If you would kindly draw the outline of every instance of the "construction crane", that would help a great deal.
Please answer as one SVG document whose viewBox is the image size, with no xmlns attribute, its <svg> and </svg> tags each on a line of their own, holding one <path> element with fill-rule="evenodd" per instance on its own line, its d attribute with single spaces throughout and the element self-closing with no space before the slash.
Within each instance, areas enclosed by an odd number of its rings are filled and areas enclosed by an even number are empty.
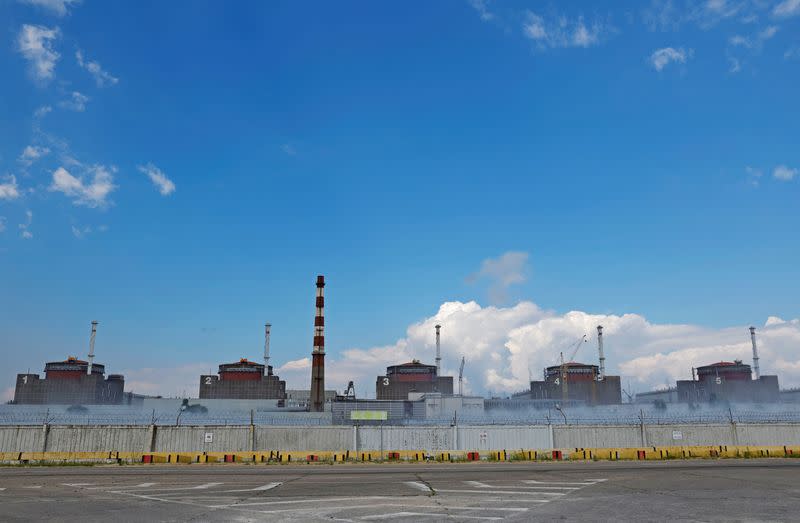
<svg viewBox="0 0 800 523">
<path fill-rule="evenodd" d="M 560 373 L 562 392 L 562 401 L 565 402 L 569 399 L 568 394 L 568 381 L 567 377 L 568 375 L 567 370 L 569 362 L 573 361 L 582 343 L 588 342 L 587 336 L 585 333 L 578 341 L 570 345 L 572 349 L 568 360 L 564 359 L 563 350 L 560 356 L 561 360 Z"/>
<path fill-rule="evenodd" d="M 465 359 L 463 355 L 462 358 L 459 371 L 459 396 L 463 396 L 463 372 L 465 363 Z"/>
</svg>

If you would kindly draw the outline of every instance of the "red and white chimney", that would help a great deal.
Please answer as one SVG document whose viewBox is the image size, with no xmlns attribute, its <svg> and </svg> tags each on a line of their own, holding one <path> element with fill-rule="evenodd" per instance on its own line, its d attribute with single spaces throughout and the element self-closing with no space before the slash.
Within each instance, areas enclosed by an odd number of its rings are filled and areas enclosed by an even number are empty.
<svg viewBox="0 0 800 523">
<path fill-rule="evenodd" d="M 317 289 L 316 298 L 316 313 L 314 323 L 314 332 L 312 358 L 311 392 L 310 396 L 310 410 L 313 412 L 323 412 L 325 400 L 324 373 L 324 358 L 325 354 L 324 331 L 324 276 L 318 275 L 316 285 Z"/>
</svg>

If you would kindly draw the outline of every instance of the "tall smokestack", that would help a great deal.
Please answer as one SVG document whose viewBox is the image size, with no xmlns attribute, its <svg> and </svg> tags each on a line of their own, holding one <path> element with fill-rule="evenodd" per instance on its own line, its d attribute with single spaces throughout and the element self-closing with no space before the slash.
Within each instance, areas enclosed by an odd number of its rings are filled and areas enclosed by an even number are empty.
<svg viewBox="0 0 800 523">
<path fill-rule="evenodd" d="M 312 359 L 312 366 L 311 389 L 310 400 L 311 404 L 310 409 L 314 412 L 324 412 L 324 406 L 324 324 L 324 276 L 318 275 L 316 285 L 317 289 L 316 300 L 316 312 L 314 324 L 314 333 Z"/>
<path fill-rule="evenodd" d="M 756 337 L 755 331 L 756 331 L 755 327 L 750 326 L 749 330 L 750 330 L 752 346 L 753 362 L 753 366 L 754 376 L 756 380 L 760 379 L 760 375 L 759 360 L 757 348 Z"/>
<path fill-rule="evenodd" d="M 269 373 L 268 372 L 269 367 L 270 351 L 270 338 L 271 324 L 266 322 L 265 327 L 265 341 L 264 352 L 265 372 Z"/>
<path fill-rule="evenodd" d="M 440 333 L 441 325 L 436 324 L 435 328 L 436 334 L 436 356 L 435 360 L 437 373 L 437 376 L 441 375 L 441 369 L 440 367 L 441 363 L 440 340 Z"/>
<path fill-rule="evenodd" d="M 599 373 L 598 380 L 602 381 L 605 377 L 605 360 L 603 346 L 603 327 L 599 325 L 597 326 L 598 338 L 599 366 Z"/>
<path fill-rule="evenodd" d="M 92 374 L 92 370 L 94 357 L 94 349 L 95 343 L 96 333 L 98 322 L 93 320 L 91 323 L 91 331 L 89 348 L 88 361 L 87 374 L 90 375 Z"/>
</svg>

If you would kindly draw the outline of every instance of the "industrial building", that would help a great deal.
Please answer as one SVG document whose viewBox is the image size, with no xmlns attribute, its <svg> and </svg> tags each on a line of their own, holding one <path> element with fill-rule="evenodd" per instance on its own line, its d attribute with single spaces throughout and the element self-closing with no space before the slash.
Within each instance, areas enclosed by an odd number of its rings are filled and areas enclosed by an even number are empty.
<svg viewBox="0 0 800 523">
<path fill-rule="evenodd" d="M 376 399 L 381 400 L 407 400 L 410 393 L 440 393 L 444 395 L 453 395 L 453 376 L 440 376 L 441 368 L 441 347 L 440 343 L 441 325 L 435 325 L 436 345 L 436 365 L 426 365 L 415 359 L 407 363 L 387 367 L 386 374 L 382 376 L 378 376 L 376 382 Z M 462 361 L 462 373 L 463 371 L 463 359 Z"/>
<path fill-rule="evenodd" d="M 665 391 L 655 391 L 637 395 L 636 403 L 651 403 L 656 401 L 694 403 L 705 403 L 721 401 L 756 402 L 779 402 L 782 398 L 777 376 L 761 376 L 755 327 L 749 327 L 753 361 L 752 367 L 740 360 L 722 361 L 692 369 L 692 380 L 678 380 L 675 388 L 670 388 Z"/>
<path fill-rule="evenodd" d="M 86 361 L 70 356 L 66 360 L 46 363 L 44 380 L 38 374 L 26 373 L 17 375 L 13 404 L 66 404 L 70 405 L 93 404 L 120 404 L 126 401 L 124 393 L 124 377 L 119 374 L 112 374 L 105 378 L 105 365 L 94 363 L 94 350 L 98 321 L 92 321 L 88 357 Z"/>
<path fill-rule="evenodd" d="M 438 376 L 436 366 L 423 364 L 418 360 L 412 360 L 411 362 L 387 367 L 386 374 L 382 376 L 378 376 L 376 382 L 376 399 L 381 400 L 407 400 L 410 393 L 439 393 L 447 395 L 453 395 L 453 376 Z"/>
<path fill-rule="evenodd" d="M 724 361 L 696 368 L 695 375 L 692 380 L 677 380 L 677 391 L 678 401 L 690 403 L 724 401 L 755 402 L 777 402 L 781 399 L 777 376 L 762 376 L 752 379 L 751 366 L 739 360 L 731 362 Z"/>
<path fill-rule="evenodd" d="M 218 375 L 204 375 L 200 377 L 199 399 L 275 399 L 282 400 L 286 398 L 286 383 L 273 373 L 272 366 L 266 366 L 243 358 L 238 362 L 219 365 Z"/>
<path fill-rule="evenodd" d="M 265 323 L 264 364 L 253 362 L 243 358 L 234 363 L 220 364 L 217 375 L 204 375 L 200 376 L 199 399 L 219 399 L 286 400 L 286 383 L 273 373 L 273 367 L 269 365 L 271 324 Z"/>
<path fill-rule="evenodd" d="M 37 374 L 18 374 L 13 402 L 17 404 L 119 404 L 124 402 L 124 376 L 117 374 L 112 374 L 105 378 L 105 366 L 71 357 L 66 360 L 46 363 L 44 380 Z"/>
<path fill-rule="evenodd" d="M 571 357 L 559 365 L 547 367 L 544 372 L 544 381 L 530 381 L 530 390 L 525 393 L 514 395 L 515 399 L 523 398 L 540 401 L 544 400 L 581 403 L 589 405 L 604 405 L 621 404 L 622 398 L 620 376 L 605 375 L 605 360 L 603 348 L 603 326 L 597 326 L 598 342 L 599 365 L 588 364 L 571 361 L 581 344 L 586 341 L 586 336 L 582 337 L 574 348 Z"/>
</svg>

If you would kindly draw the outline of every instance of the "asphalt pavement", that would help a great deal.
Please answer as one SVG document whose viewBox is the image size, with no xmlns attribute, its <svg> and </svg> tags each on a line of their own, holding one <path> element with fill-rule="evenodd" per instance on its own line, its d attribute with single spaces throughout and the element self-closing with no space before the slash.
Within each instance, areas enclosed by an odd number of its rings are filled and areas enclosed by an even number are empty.
<svg viewBox="0 0 800 523">
<path fill-rule="evenodd" d="M 767 460 L 703 460 L 691 461 L 433 464 L 242 465 L 235 464 L 170 466 L 154 465 L 43 467 L 0 467 L 0 521 L 273 521 L 277 522 L 320 521 L 554 521 L 800 521 L 800 460 L 771 459 Z"/>
</svg>

